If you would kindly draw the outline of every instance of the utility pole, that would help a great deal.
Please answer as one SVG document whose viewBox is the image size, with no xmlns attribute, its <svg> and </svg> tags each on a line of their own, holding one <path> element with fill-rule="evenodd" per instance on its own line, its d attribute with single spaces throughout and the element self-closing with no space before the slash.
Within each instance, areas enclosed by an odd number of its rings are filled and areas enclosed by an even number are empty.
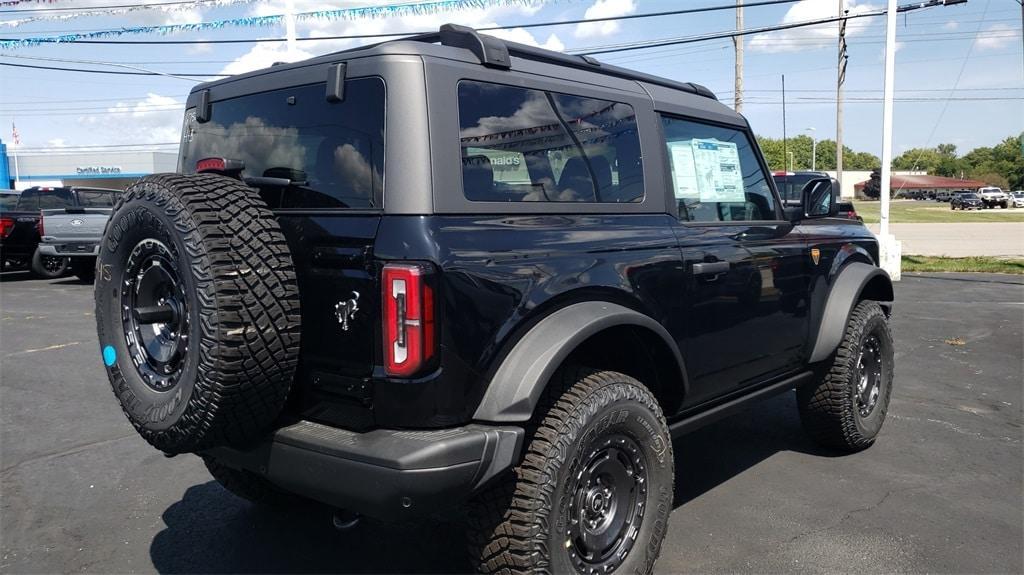
<svg viewBox="0 0 1024 575">
<path fill-rule="evenodd" d="M 286 39 L 288 58 L 289 61 L 294 61 L 297 57 L 296 26 L 295 11 L 294 0 L 287 0 L 285 10 Z"/>
<path fill-rule="evenodd" d="M 839 184 L 840 190 L 842 190 L 843 171 L 844 167 L 843 162 L 843 86 L 845 79 L 847 57 L 846 53 L 847 47 L 845 38 L 846 28 L 846 20 L 842 19 L 838 24 L 838 46 L 837 79 L 836 138 L 836 179 Z M 845 0 L 838 0 L 839 17 L 845 14 L 844 4 Z"/>
<path fill-rule="evenodd" d="M 735 49 L 735 74 L 734 97 L 734 108 L 737 113 L 742 113 L 743 97 L 743 78 L 744 38 L 741 34 L 733 37 Z M 737 32 L 744 30 L 743 0 L 736 0 L 736 28 Z"/>
</svg>

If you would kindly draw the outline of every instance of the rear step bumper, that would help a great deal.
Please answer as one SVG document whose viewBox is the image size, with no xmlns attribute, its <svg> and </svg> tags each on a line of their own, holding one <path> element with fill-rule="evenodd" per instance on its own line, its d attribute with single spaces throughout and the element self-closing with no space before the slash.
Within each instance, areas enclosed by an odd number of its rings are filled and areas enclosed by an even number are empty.
<svg viewBox="0 0 1024 575">
<path fill-rule="evenodd" d="M 499 473 L 513 465 L 522 447 L 524 430 L 520 427 L 471 425 L 440 430 L 380 430 L 358 433 L 306 421 L 301 421 L 278 430 L 266 441 L 250 449 L 216 448 L 205 452 L 226 465 L 260 474 L 283 489 L 331 505 L 385 520 L 398 520 L 451 507 L 468 496 Z"/>
</svg>

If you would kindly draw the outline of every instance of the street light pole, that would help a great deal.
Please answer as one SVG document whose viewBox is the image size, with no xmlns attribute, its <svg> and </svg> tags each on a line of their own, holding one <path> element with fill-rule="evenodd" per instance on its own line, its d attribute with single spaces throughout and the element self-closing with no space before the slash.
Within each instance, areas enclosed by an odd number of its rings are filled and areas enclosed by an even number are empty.
<svg viewBox="0 0 1024 575">
<path fill-rule="evenodd" d="M 816 149 L 817 141 L 815 135 L 816 129 L 813 127 L 809 127 L 804 130 L 810 133 L 812 140 L 812 156 L 811 171 L 816 171 Z"/>
<path fill-rule="evenodd" d="M 900 275 L 900 245 L 889 232 L 892 149 L 895 66 L 896 28 L 898 12 L 898 0 L 888 0 L 888 9 L 886 17 L 886 45 L 884 65 L 883 110 L 883 134 L 880 185 L 880 229 L 878 237 L 881 263 L 881 267 L 887 271 L 893 280 L 898 280 Z"/>
</svg>

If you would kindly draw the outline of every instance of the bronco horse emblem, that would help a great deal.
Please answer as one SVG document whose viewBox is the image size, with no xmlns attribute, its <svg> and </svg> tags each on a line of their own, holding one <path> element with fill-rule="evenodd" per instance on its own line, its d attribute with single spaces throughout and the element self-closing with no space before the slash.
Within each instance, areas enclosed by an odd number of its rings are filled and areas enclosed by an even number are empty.
<svg viewBox="0 0 1024 575">
<path fill-rule="evenodd" d="M 350 299 L 337 302 L 335 306 L 335 313 L 343 331 L 349 331 L 349 323 L 354 317 L 359 308 L 358 306 L 359 292 L 353 291 Z"/>
</svg>

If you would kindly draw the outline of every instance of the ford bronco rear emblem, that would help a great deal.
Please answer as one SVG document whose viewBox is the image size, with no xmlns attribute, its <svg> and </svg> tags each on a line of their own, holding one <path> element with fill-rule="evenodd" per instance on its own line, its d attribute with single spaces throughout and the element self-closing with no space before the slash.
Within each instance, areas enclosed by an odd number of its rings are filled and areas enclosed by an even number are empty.
<svg viewBox="0 0 1024 575">
<path fill-rule="evenodd" d="M 79 219 L 73 219 L 69 222 L 71 226 L 80 226 L 84 224 L 83 220 Z"/>
<path fill-rule="evenodd" d="M 352 291 L 350 299 L 336 303 L 335 308 L 335 313 L 343 331 L 348 331 L 349 327 L 349 322 L 353 319 L 356 312 L 359 308 L 358 306 L 359 292 Z"/>
</svg>

